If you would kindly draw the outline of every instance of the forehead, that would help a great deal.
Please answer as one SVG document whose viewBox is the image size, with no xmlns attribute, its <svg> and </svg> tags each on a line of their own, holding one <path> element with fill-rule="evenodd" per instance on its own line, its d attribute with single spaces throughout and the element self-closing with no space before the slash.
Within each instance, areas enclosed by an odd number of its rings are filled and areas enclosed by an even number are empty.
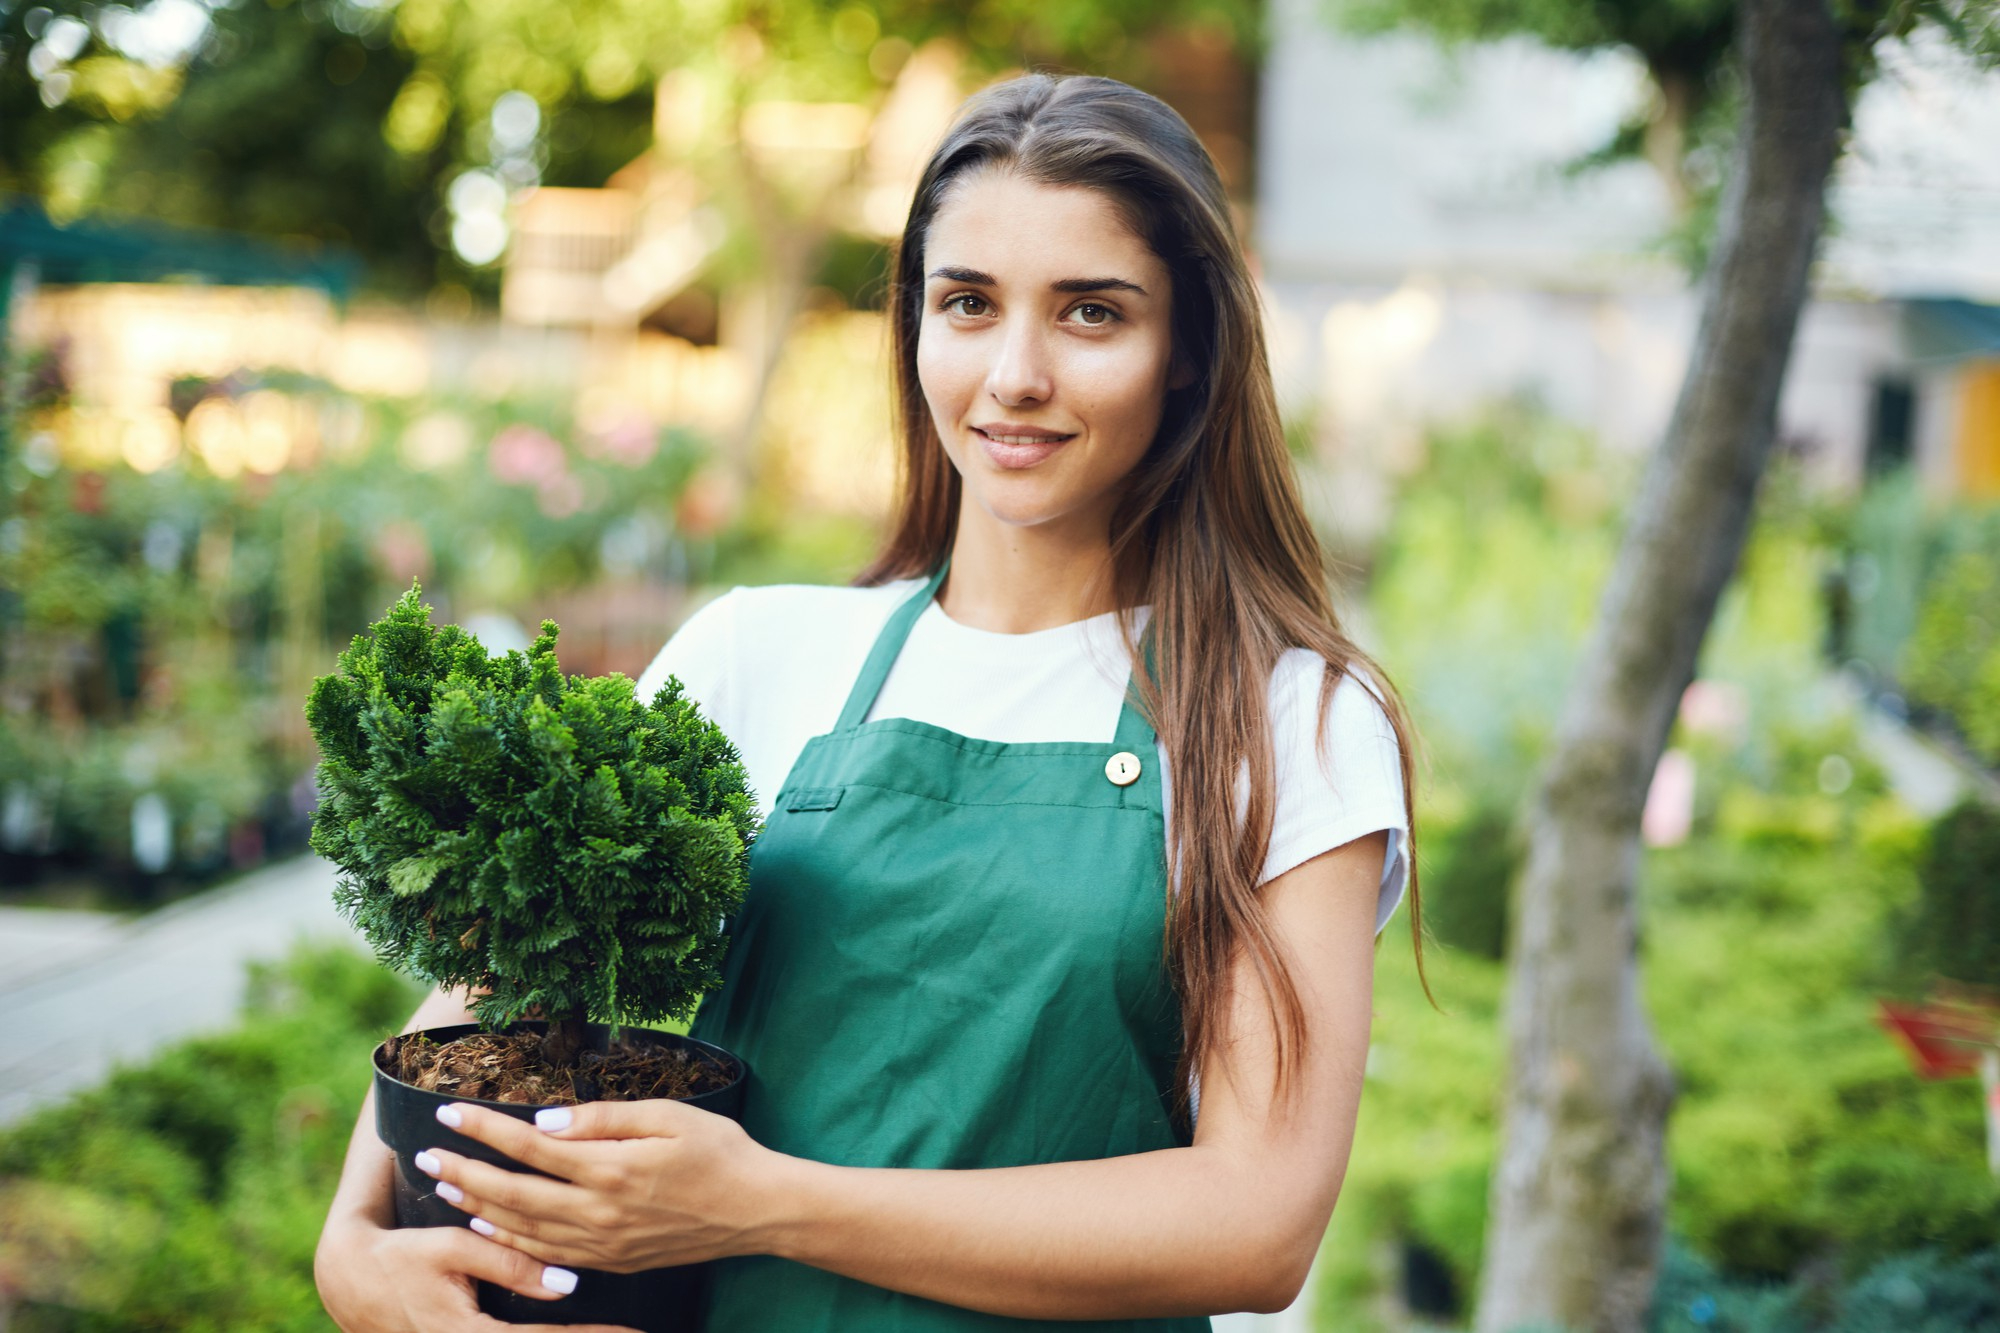
<svg viewBox="0 0 2000 1333">
<path fill-rule="evenodd" d="M 923 260 L 926 271 L 940 264 L 976 268 L 991 274 L 1002 283 L 1033 283 L 1078 276 L 1123 277 L 1156 291 L 1168 275 L 1165 266 L 1133 230 L 1114 200 L 1106 192 L 1083 186 L 1055 186 L 1032 181 L 1011 170 L 988 168 L 961 178 L 950 187 L 927 229 Z"/>
</svg>

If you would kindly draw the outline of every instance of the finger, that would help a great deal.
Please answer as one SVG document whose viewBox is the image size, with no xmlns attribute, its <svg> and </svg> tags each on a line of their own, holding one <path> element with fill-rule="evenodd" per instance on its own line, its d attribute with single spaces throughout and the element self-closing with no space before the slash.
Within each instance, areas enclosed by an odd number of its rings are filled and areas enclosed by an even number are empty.
<svg viewBox="0 0 2000 1333">
<path fill-rule="evenodd" d="M 566 1180 L 573 1179 L 579 1163 L 576 1148 L 537 1130 L 522 1121 L 493 1110 L 461 1102 L 438 1106 L 436 1116 L 440 1123 L 500 1151 L 516 1161 Z"/>
<path fill-rule="evenodd" d="M 671 1137 L 688 1129 L 688 1117 L 714 1114 L 670 1099 L 658 1098 L 632 1102 L 593 1102 L 572 1106 L 546 1107 L 535 1114 L 535 1125 L 545 1139 L 562 1140 Z"/>
<path fill-rule="evenodd" d="M 463 1211 L 479 1211 L 469 1201 L 484 1205 L 498 1205 L 515 1213 L 553 1220 L 577 1217 L 596 1202 L 596 1196 L 572 1184 L 478 1162 L 438 1147 L 417 1153 L 412 1163 L 437 1181 L 437 1196 Z"/>
<path fill-rule="evenodd" d="M 504 1213 L 496 1211 L 497 1221 L 482 1215 L 474 1215 L 469 1222 L 469 1227 L 481 1237 L 527 1255 L 536 1262 L 574 1269 L 578 1267 L 604 1269 L 609 1267 L 606 1257 L 584 1238 L 560 1239 L 536 1237 L 516 1230 Z"/>
<path fill-rule="evenodd" d="M 425 1228 L 422 1233 L 441 1269 L 484 1280 L 526 1297 L 541 1300 L 555 1300 L 574 1292 L 578 1280 L 573 1267 L 547 1264 L 516 1249 L 498 1245 L 467 1230 L 453 1227 Z"/>
</svg>

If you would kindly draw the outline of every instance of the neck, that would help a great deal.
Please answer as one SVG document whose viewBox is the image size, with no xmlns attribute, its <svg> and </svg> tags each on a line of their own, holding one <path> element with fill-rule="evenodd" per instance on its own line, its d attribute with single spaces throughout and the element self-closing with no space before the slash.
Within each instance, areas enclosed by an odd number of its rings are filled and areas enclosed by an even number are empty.
<svg viewBox="0 0 2000 1333">
<path fill-rule="evenodd" d="M 1102 526 L 1068 528 L 1056 522 L 1027 529 L 1001 523 L 969 502 L 961 507 L 948 575 L 938 597 L 940 608 L 953 620 L 970 627 L 1000 633 L 1029 633 L 1070 623 L 1117 609 L 1111 573 L 1108 533 Z"/>
</svg>

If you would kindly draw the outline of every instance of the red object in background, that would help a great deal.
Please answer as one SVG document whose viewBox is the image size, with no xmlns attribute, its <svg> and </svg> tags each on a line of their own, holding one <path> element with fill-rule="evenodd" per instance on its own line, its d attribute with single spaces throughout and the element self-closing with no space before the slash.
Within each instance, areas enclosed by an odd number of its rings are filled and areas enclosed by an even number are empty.
<svg viewBox="0 0 2000 1333">
<path fill-rule="evenodd" d="M 1977 1074 L 1982 1050 L 2000 1044 L 2000 1009 L 1984 1003 L 1943 1000 L 1913 1005 L 1881 999 L 1878 1003 L 1878 1020 L 1904 1047 L 1919 1075 L 1928 1079 L 1963 1077 Z"/>
</svg>

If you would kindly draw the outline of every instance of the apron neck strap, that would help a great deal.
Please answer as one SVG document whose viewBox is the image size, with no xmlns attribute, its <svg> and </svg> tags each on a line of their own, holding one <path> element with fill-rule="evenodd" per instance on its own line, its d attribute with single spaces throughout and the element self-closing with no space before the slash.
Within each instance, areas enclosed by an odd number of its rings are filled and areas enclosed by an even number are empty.
<svg viewBox="0 0 2000 1333">
<path fill-rule="evenodd" d="M 1151 766 L 1150 759 L 1151 747 L 1155 744 L 1156 734 L 1139 709 L 1136 673 L 1128 682 L 1113 742 L 1121 751 L 1132 752 L 1141 756 L 1147 767 Z M 1157 676 L 1157 660 L 1154 647 L 1155 620 L 1150 615 L 1140 637 L 1140 649 L 1149 675 Z"/>
<path fill-rule="evenodd" d="M 883 628 L 853 685 L 837 724 L 837 731 L 849 731 L 861 725 L 877 696 L 917 619 L 933 599 L 949 568 L 950 558 L 948 553 L 945 560 L 923 585 L 895 610 Z"/>
<path fill-rule="evenodd" d="M 928 608 L 950 567 L 949 553 L 937 570 L 893 612 L 881 631 L 851 689 L 835 729 L 847 732 L 860 726 L 865 719 L 918 617 Z M 1155 744 L 1156 733 L 1139 710 L 1136 681 L 1128 681 L 1113 743 L 1125 751 L 1146 752 Z M 1149 672 L 1156 672 L 1153 634 L 1154 624 L 1151 617 L 1141 635 L 1141 647 Z"/>
</svg>

